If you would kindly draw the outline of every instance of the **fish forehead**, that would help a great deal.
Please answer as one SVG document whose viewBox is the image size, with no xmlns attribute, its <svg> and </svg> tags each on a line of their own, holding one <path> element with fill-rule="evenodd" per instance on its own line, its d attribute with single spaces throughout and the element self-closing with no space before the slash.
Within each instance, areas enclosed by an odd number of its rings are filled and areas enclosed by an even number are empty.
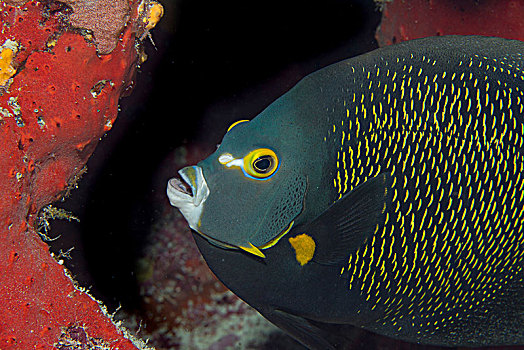
<svg viewBox="0 0 524 350">
<path fill-rule="evenodd" d="M 429 338 L 447 328 L 452 328 L 471 316 L 471 310 L 492 303 L 509 303 L 516 298 L 522 302 L 524 235 L 520 219 L 524 210 L 524 129 L 522 125 L 524 102 L 523 43 L 480 38 L 469 40 L 458 39 L 452 46 L 444 39 L 421 42 L 422 49 L 414 43 L 389 50 L 383 50 L 344 63 L 351 72 L 346 76 L 357 88 L 339 95 L 344 97 L 335 100 L 334 111 L 323 140 L 332 146 L 333 164 L 332 189 L 340 196 L 383 171 L 394 174 L 392 209 L 386 222 L 362 248 L 350 256 L 341 273 L 347 273 L 350 290 L 358 290 L 367 297 L 368 305 L 381 305 L 386 312 L 376 323 L 390 326 L 392 334 L 405 332 L 406 326 L 417 325 L 419 339 Z M 508 325 L 518 334 L 519 320 L 516 316 L 515 323 Z M 454 337 L 467 339 L 467 331 Z M 513 297 L 501 297 L 501 289 Z"/>
</svg>

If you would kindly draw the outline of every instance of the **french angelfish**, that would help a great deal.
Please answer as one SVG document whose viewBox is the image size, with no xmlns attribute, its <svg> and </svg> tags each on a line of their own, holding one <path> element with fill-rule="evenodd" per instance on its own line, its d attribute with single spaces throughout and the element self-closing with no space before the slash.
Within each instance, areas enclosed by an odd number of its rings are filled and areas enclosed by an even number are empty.
<svg viewBox="0 0 524 350">
<path fill-rule="evenodd" d="M 183 180 L 170 179 L 167 191 L 171 204 L 180 209 L 195 233 L 195 240 L 210 269 L 231 290 L 276 325 L 311 349 L 334 349 L 321 326 L 327 324 L 350 325 L 409 342 L 447 346 L 524 345 L 524 42 L 497 38 L 450 36 L 415 40 L 380 49 L 329 66 L 307 76 L 253 119 L 233 124 L 215 153 L 195 166 L 186 167 L 179 172 Z"/>
</svg>

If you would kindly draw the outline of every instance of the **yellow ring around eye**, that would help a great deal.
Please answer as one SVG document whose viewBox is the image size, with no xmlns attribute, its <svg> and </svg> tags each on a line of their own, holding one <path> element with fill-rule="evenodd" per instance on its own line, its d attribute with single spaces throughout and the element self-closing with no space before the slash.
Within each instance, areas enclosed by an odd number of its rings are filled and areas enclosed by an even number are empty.
<svg viewBox="0 0 524 350">
<path fill-rule="evenodd" d="M 253 151 L 244 157 L 244 169 L 247 174 L 257 179 L 264 179 L 269 177 L 273 175 L 276 171 L 278 169 L 279 163 L 278 159 L 274 151 L 266 148 L 261 148 Z"/>
<path fill-rule="evenodd" d="M 241 120 L 237 121 L 230 125 L 228 129 L 227 128 L 227 132 L 228 132 L 232 129 L 237 125 L 245 122 L 247 122 L 250 120 Z"/>
</svg>

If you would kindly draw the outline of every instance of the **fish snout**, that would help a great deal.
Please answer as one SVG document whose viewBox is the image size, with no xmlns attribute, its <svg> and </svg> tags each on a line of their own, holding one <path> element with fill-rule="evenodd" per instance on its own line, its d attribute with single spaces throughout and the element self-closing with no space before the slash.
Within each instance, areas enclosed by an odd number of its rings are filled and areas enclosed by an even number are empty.
<svg viewBox="0 0 524 350">
<path fill-rule="evenodd" d="M 167 187 L 167 195 L 171 205 L 179 209 L 188 222 L 191 228 L 198 231 L 197 227 L 202 213 L 203 204 L 209 195 L 210 192 L 203 174 L 202 168 L 198 166 L 189 166 L 180 170 L 179 173 L 182 179 L 175 178 L 169 179 Z"/>
</svg>

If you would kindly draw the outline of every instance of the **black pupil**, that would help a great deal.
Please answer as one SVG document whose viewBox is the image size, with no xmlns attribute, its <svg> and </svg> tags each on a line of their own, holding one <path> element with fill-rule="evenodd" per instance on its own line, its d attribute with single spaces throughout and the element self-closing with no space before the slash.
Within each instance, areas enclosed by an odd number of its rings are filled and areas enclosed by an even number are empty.
<svg viewBox="0 0 524 350">
<path fill-rule="evenodd" d="M 269 156 L 262 156 L 256 159 L 253 164 L 254 167 L 258 172 L 265 173 L 269 171 L 272 165 L 272 160 L 271 156 L 267 155 Z"/>
</svg>

